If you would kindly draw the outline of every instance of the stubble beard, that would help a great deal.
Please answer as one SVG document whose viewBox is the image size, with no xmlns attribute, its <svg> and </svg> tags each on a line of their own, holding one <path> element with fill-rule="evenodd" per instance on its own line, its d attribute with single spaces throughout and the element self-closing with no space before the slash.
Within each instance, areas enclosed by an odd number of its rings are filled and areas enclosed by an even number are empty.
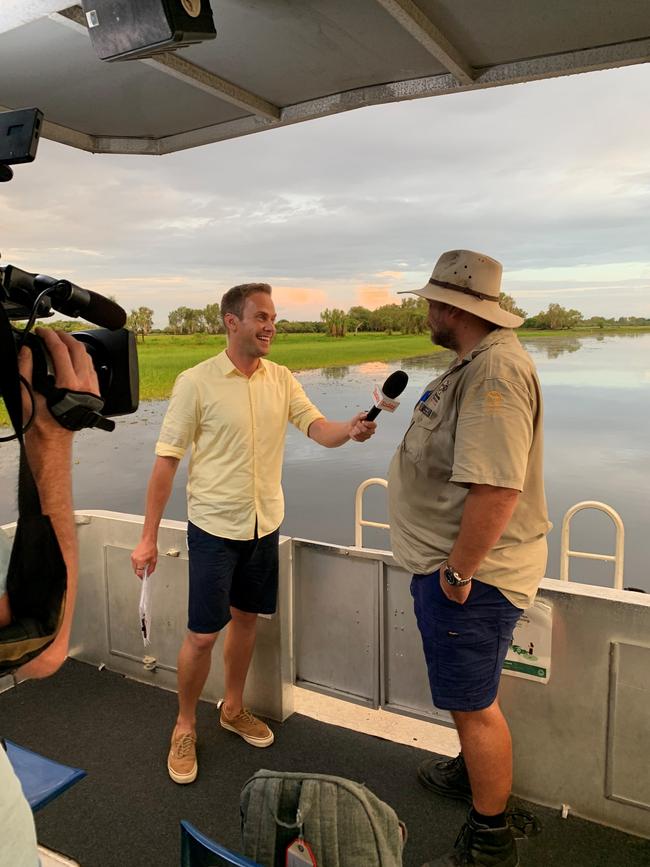
<svg viewBox="0 0 650 867">
<path fill-rule="evenodd" d="M 272 344 L 273 338 L 270 338 L 268 344 L 260 344 L 257 337 L 255 337 L 252 342 L 253 349 L 255 353 L 256 357 L 261 358 L 266 356 L 269 352 Z"/>
<path fill-rule="evenodd" d="M 447 328 L 439 328 L 431 328 L 431 340 L 433 344 L 457 352 L 458 346 L 455 336 L 451 330 Z"/>
</svg>

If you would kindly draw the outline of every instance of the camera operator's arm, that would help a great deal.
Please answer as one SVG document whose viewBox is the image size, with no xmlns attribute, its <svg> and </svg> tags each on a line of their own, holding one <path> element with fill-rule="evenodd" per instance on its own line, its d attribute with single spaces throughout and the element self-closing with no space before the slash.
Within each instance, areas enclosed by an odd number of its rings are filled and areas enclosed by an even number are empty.
<svg viewBox="0 0 650 867">
<path fill-rule="evenodd" d="M 78 557 L 72 495 L 72 442 L 74 434 L 57 423 L 50 413 L 43 397 L 34 391 L 36 406 L 34 422 L 25 435 L 25 445 L 28 461 L 36 482 L 43 512 L 49 516 L 65 562 L 67 571 L 67 587 L 62 625 L 53 643 L 40 654 L 17 671 L 17 680 L 47 676 L 55 672 L 66 659 L 77 591 Z M 53 361 L 57 387 L 100 394 L 98 384 L 91 360 L 84 345 L 67 334 L 49 329 L 37 329 L 38 334 L 44 342 Z M 24 347 L 19 354 L 19 369 L 22 376 L 31 384 L 32 368 L 31 351 Z M 24 388 L 23 408 L 25 419 L 31 414 L 31 404 Z"/>
<path fill-rule="evenodd" d="M 131 555 L 131 561 L 135 573 L 139 578 L 143 577 L 145 566 L 150 574 L 155 570 L 157 562 L 157 539 L 159 526 L 166 505 L 171 494 L 173 481 L 180 459 L 168 456 L 157 456 L 154 465 L 147 490 L 145 517 L 141 539 Z"/>
</svg>

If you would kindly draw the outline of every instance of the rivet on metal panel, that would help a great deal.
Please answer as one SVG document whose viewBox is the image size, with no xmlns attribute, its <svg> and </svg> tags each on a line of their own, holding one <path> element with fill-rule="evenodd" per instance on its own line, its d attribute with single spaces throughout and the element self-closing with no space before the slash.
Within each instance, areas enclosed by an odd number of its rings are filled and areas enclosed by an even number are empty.
<svg viewBox="0 0 650 867">
<path fill-rule="evenodd" d="M 175 558 L 179 557 L 180 553 L 179 549 L 171 548 L 165 552 L 165 556 L 173 557 Z"/>
</svg>

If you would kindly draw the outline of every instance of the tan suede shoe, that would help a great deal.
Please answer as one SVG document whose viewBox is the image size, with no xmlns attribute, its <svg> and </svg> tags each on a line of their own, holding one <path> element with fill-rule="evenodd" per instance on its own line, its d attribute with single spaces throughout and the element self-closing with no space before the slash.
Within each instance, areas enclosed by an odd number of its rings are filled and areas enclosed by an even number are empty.
<svg viewBox="0 0 650 867">
<path fill-rule="evenodd" d="M 186 784 L 191 783 L 196 779 L 198 768 L 196 753 L 196 735 L 186 732 L 178 734 L 175 728 L 171 739 L 171 744 L 167 764 L 169 775 L 173 781 L 179 784 Z"/>
<path fill-rule="evenodd" d="M 269 747 L 274 741 L 274 735 L 270 728 L 262 721 L 258 719 L 247 709 L 243 709 L 239 714 L 232 718 L 227 717 L 223 703 L 220 712 L 220 723 L 222 727 L 241 736 L 246 742 L 256 747 Z"/>
</svg>

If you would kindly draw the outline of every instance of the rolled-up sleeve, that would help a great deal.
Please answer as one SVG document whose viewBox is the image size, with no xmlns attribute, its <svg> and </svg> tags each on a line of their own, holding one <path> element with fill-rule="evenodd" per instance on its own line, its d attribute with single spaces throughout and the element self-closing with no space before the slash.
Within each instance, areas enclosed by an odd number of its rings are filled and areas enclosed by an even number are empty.
<svg viewBox="0 0 650 867">
<path fill-rule="evenodd" d="M 534 395 L 522 384 L 500 379 L 486 379 L 471 388 L 463 398 L 459 410 L 451 481 L 461 485 L 480 484 L 523 490 L 533 436 L 534 415 L 536 411 Z"/>
<path fill-rule="evenodd" d="M 186 373 L 181 373 L 176 380 L 155 450 L 156 455 L 181 459 L 192 442 L 199 425 L 200 420 L 199 397 L 196 385 Z"/>
<path fill-rule="evenodd" d="M 289 373 L 290 381 L 289 421 L 303 433 L 307 435 L 310 425 L 315 421 L 324 417 L 323 415 L 307 397 L 302 386 L 293 375 Z"/>
</svg>

